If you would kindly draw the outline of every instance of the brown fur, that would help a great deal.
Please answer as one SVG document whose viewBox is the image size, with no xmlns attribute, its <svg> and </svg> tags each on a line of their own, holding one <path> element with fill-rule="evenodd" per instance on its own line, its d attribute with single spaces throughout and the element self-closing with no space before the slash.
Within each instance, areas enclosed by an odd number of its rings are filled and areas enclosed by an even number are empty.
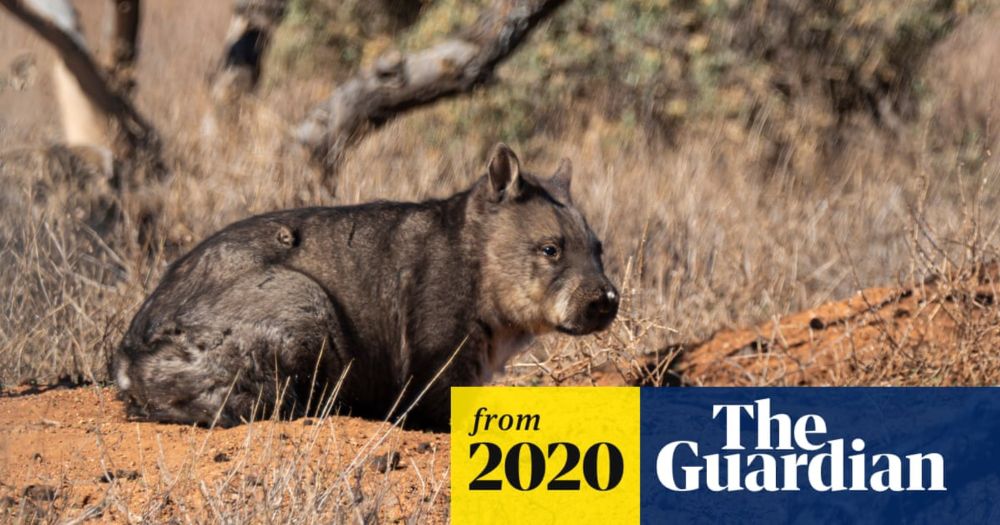
<svg viewBox="0 0 1000 525">
<path fill-rule="evenodd" d="M 397 397 L 408 407 L 439 370 L 445 370 L 410 416 L 410 424 L 434 428 L 447 428 L 450 386 L 484 384 L 535 336 L 556 330 L 578 336 L 608 327 L 618 311 L 618 293 L 604 275 L 599 242 L 569 198 L 569 164 L 564 163 L 554 178 L 542 179 L 521 171 L 517 157 L 504 145 L 497 146 L 486 172 L 471 188 L 446 199 L 415 203 L 374 203 L 350 207 L 288 210 L 245 219 L 215 234 L 173 264 L 136 315 L 111 364 L 111 372 L 135 414 L 158 420 L 230 425 L 277 409 L 289 414 L 303 413 L 307 400 L 328 391 L 349 366 L 338 400 L 345 410 L 368 417 L 387 418 Z"/>
</svg>

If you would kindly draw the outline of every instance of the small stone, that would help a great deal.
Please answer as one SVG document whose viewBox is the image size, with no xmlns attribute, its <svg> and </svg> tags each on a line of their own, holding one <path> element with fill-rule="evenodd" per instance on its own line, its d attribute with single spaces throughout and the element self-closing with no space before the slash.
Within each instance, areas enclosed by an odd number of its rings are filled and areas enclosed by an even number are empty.
<svg viewBox="0 0 1000 525">
<path fill-rule="evenodd" d="M 244 479 L 244 483 L 248 486 L 263 486 L 263 481 L 256 476 L 252 475 L 247 475 Z"/>
<path fill-rule="evenodd" d="M 139 478 L 140 476 L 139 472 L 135 470 L 129 470 L 119 469 L 115 471 L 116 478 L 120 479 L 124 479 L 129 481 L 133 481 Z"/>
<path fill-rule="evenodd" d="M 115 472 L 107 471 L 96 479 L 101 483 L 109 483 L 116 479 L 132 481 L 139 478 L 140 474 L 134 470 L 117 469 Z"/>
<path fill-rule="evenodd" d="M 372 461 L 376 469 L 381 473 L 385 473 L 391 470 L 398 470 L 400 463 L 400 456 L 398 452 L 393 451 L 393 452 L 376 456 Z"/>
<path fill-rule="evenodd" d="M 55 500 L 57 492 L 55 488 L 45 485 L 29 485 L 24 489 L 23 496 L 29 500 L 38 501 L 51 501 Z"/>
</svg>

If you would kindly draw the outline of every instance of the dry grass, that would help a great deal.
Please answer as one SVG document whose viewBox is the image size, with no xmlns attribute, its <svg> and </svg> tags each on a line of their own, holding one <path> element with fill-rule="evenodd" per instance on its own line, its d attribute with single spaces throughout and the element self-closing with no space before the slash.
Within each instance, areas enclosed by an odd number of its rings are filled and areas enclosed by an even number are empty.
<svg viewBox="0 0 1000 525">
<path fill-rule="evenodd" d="M 768 124 L 765 110 L 742 128 L 729 121 L 701 121 L 666 141 L 651 138 L 642 127 L 604 120 L 597 100 L 564 108 L 564 126 L 518 138 L 512 144 L 530 169 L 551 170 L 562 155 L 575 162 L 574 196 L 605 245 L 608 271 L 624 292 L 623 314 L 608 333 L 586 338 L 547 337 L 510 368 L 503 384 L 582 384 L 639 379 L 651 373 L 644 363 L 670 358 L 686 344 L 706 339 L 719 330 L 768 321 L 879 285 L 906 285 L 932 276 L 961 293 L 973 268 L 998 256 L 1000 167 L 993 155 L 997 142 L 996 69 L 981 65 L 1000 61 L 993 18 L 963 24 L 935 50 L 924 74 L 931 89 L 920 116 L 891 132 L 860 116 L 844 122 L 834 145 L 798 144 L 796 171 L 771 162 L 760 132 Z M 104 382 L 104 362 L 134 312 L 169 261 L 218 228 L 250 214 L 299 205 L 338 205 L 377 199 L 415 200 L 452 193 L 473 181 L 492 142 L 504 137 L 504 120 L 459 137 L 447 124 L 468 117 L 487 94 L 480 93 L 408 115 L 368 138 L 353 151 L 341 172 L 336 197 L 319 185 L 285 130 L 331 87 L 329 80 L 316 76 L 268 87 L 235 125 L 209 140 L 199 132 L 207 108 L 204 80 L 216 50 L 203 42 L 221 42 L 227 6 L 188 1 L 149 4 L 140 65 L 138 103 L 167 138 L 172 179 L 140 196 L 159 205 L 154 237 L 161 243 L 153 256 L 139 243 L 132 196 L 114 196 L 97 177 L 79 178 L 80 170 L 28 151 L 0 162 L 0 385 L 60 378 Z M 200 494 L 207 508 L 184 504 L 174 515 L 183 520 L 306 521 L 334 516 L 340 521 L 367 521 L 368 510 L 341 505 L 355 490 L 348 468 L 335 481 L 321 477 L 305 461 L 280 459 L 257 488 L 223 494 L 195 484 L 183 492 L 164 481 L 164 494 L 176 502 L 181 494 Z M 945 345 L 912 352 L 881 340 L 884 358 L 832 384 L 998 384 L 1000 379 L 989 337 L 997 316 L 970 316 L 956 312 L 958 328 Z M 0 68 L 29 52 L 39 68 L 33 89 L 0 92 L 0 152 L 58 140 L 54 114 L 34 110 L 51 97 L 47 75 L 52 54 L 7 17 L 0 18 Z M 102 214 L 113 201 L 126 210 L 124 222 L 110 223 Z M 947 351 L 960 366 L 942 368 L 927 359 Z M 126 516 L 164 517 L 163 509 L 127 510 Z M 102 9 L 84 10 L 92 36 Z M 198 4 L 204 16 L 182 18 L 177 14 Z M 767 384 L 768 378 L 753 376 L 748 384 Z M 501 70 L 500 82 L 518 82 Z M 652 382 L 666 380 L 661 367 Z M 367 491 L 391 490 L 388 483 Z"/>
</svg>

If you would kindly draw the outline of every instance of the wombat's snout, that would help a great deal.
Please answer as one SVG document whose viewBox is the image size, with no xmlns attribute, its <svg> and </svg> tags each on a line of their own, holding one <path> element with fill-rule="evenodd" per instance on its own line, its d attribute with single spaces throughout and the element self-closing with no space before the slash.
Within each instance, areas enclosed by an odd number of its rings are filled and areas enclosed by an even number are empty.
<svg viewBox="0 0 1000 525">
<path fill-rule="evenodd" d="M 590 331 L 597 331 L 606 329 L 613 321 L 617 313 L 620 300 L 618 292 L 611 283 L 606 282 L 597 287 L 595 295 L 587 305 L 585 311 L 586 324 Z"/>
<path fill-rule="evenodd" d="M 566 299 L 556 302 L 555 312 L 559 321 L 556 325 L 556 329 L 561 332 L 572 335 L 584 335 L 603 330 L 610 326 L 617 314 L 621 297 L 618 291 L 605 276 L 599 274 L 587 279 L 570 290 L 564 290 L 560 295 Z"/>
</svg>

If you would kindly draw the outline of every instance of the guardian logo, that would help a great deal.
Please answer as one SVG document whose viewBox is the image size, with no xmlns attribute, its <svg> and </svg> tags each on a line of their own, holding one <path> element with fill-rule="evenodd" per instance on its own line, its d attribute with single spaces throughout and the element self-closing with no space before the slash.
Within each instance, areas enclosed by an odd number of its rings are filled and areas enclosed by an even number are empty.
<svg viewBox="0 0 1000 525">
<path fill-rule="evenodd" d="M 785 492 L 809 489 L 820 492 L 894 492 L 945 491 L 945 459 L 942 454 L 934 452 L 911 453 L 901 457 L 891 452 L 866 450 L 866 441 L 861 438 L 829 438 L 826 420 L 818 414 L 808 414 L 794 419 L 786 413 L 772 413 L 771 398 L 755 399 L 752 404 L 713 404 L 710 417 L 725 426 L 723 450 L 731 453 L 699 454 L 699 442 L 691 440 L 674 440 L 660 448 L 655 462 L 656 476 L 660 484 L 669 491 L 688 492 L 704 488 L 712 492 Z M 743 440 L 750 429 L 755 430 L 755 439 Z M 717 448 L 717 444 L 702 443 L 703 448 Z"/>
<path fill-rule="evenodd" d="M 1000 388 L 930 387 L 754 387 L 750 388 L 702 387 L 694 388 L 644 388 L 641 392 L 641 523 L 731 523 L 771 525 L 789 523 L 1000 523 Z"/>
</svg>

